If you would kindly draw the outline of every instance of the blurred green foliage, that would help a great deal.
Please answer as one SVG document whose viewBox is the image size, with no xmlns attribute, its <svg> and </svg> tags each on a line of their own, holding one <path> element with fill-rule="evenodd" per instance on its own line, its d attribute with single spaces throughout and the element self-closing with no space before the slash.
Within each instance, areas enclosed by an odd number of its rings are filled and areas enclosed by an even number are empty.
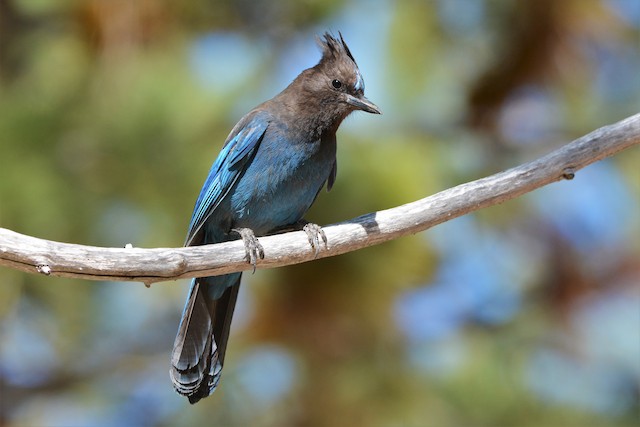
<svg viewBox="0 0 640 427">
<path fill-rule="evenodd" d="M 331 194 L 322 194 L 306 218 L 322 225 L 405 203 L 529 160 L 568 140 L 640 111 L 640 9 L 634 0 L 554 0 L 312 1 L 50 1 L 0 0 L 0 226 L 37 237 L 100 246 L 180 246 L 198 190 L 228 131 L 246 110 L 280 91 L 299 72 L 319 59 L 312 36 L 327 29 L 344 32 L 367 83 L 367 94 L 385 113 L 380 117 L 355 115 L 339 130 L 339 177 Z M 411 237 L 335 258 L 245 276 L 221 386 L 213 396 L 193 407 L 171 390 L 168 361 L 187 283 L 142 284 L 92 283 L 0 270 L 0 426 L 55 425 L 456 426 L 636 426 L 640 389 L 640 317 L 615 317 L 640 299 L 639 239 L 640 153 L 635 149 L 578 174 L 576 180 Z M 507 314 L 490 311 L 515 295 L 517 302 Z M 399 320 L 422 300 L 409 324 Z M 437 333 L 427 328 L 446 323 Z"/>
</svg>

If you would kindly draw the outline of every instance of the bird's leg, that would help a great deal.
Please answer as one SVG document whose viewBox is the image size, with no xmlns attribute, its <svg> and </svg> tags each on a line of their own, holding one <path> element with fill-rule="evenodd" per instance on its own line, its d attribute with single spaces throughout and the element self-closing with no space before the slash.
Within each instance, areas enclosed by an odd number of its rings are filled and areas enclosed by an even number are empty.
<svg viewBox="0 0 640 427">
<path fill-rule="evenodd" d="M 320 238 L 324 243 L 325 248 L 329 247 L 326 235 L 322 228 L 318 225 L 314 223 L 309 222 L 304 219 L 300 219 L 295 223 L 278 230 L 279 232 L 288 231 L 297 231 L 301 230 L 305 232 L 307 236 L 309 243 L 314 251 L 314 257 L 318 256 L 320 248 Z"/>
<path fill-rule="evenodd" d="M 230 230 L 240 235 L 244 243 L 246 252 L 246 256 L 247 260 L 253 267 L 253 273 L 255 273 L 258 258 L 264 259 L 264 252 L 263 248 L 258 239 L 250 228 L 239 228 Z"/>
<path fill-rule="evenodd" d="M 291 231 L 304 231 L 307 235 L 309 243 L 314 251 L 314 257 L 318 256 L 320 248 L 320 238 L 324 243 L 325 248 L 328 248 L 328 241 L 325 233 L 321 227 L 304 219 L 300 219 L 295 223 L 276 228 L 269 233 L 270 235 L 283 233 Z"/>
<path fill-rule="evenodd" d="M 325 233 L 323 229 L 319 225 L 307 221 L 303 219 L 297 222 L 302 226 L 302 230 L 307 234 L 308 240 L 315 252 L 314 254 L 314 258 L 317 258 L 320 248 L 320 238 L 324 242 L 324 246 L 328 249 L 328 241 Z"/>
</svg>

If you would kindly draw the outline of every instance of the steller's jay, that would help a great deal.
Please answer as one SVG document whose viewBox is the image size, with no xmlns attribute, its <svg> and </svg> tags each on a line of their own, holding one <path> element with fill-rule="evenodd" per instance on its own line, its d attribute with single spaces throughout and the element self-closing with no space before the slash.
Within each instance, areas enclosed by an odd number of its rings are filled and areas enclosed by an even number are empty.
<svg viewBox="0 0 640 427">
<path fill-rule="evenodd" d="M 313 203 L 325 183 L 330 191 L 336 176 L 336 132 L 340 124 L 352 111 L 359 110 L 380 115 L 378 107 L 364 97 L 364 82 L 354 59 L 341 34 L 339 40 L 328 33 L 318 40 L 322 50 L 322 58 L 318 64 L 304 71 L 285 89 L 273 98 L 259 105 L 242 118 L 231 131 L 220 153 L 211 168 L 195 205 L 186 240 L 185 246 L 217 243 L 231 240 L 239 236 L 244 240 L 248 259 L 255 267 L 257 257 L 263 256 L 261 247 L 255 236 L 264 235 L 285 227 L 304 223 L 303 216 Z M 197 278 L 192 281 L 172 353 L 170 376 L 177 392 L 188 397 L 191 404 L 211 394 L 216 388 L 220 379 L 231 321 L 239 289 L 241 272 L 221 276 Z M 304 229 L 317 253 L 319 245 L 319 236 L 327 243 L 320 226 L 306 223 Z"/>
</svg>

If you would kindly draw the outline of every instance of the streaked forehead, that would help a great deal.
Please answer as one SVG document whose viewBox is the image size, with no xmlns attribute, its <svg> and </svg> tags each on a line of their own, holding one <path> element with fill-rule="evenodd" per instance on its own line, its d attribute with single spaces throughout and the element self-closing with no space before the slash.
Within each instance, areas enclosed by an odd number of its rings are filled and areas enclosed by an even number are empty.
<svg viewBox="0 0 640 427">
<path fill-rule="evenodd" d="M 358 68 L 356 66 L 355 68 L 356 80 L 354 85 L 354 89 L 357 91 L 364 91 L 364 81 L 360 72 Z"/>
</svg>

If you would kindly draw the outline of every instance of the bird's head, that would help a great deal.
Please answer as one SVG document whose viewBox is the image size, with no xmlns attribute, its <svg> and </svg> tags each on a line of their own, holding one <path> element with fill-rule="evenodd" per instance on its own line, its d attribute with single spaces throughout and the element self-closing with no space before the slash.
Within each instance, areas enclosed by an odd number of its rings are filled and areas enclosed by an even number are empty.
<svg viewBox="0 0 640 427">
<path fill-rule="evenodd" d="M 353 111 L 359 110 L 375 114 L 381 114 L 381 110 L 364 96 L 364 81 L 355 60 L 341 34 L 338 39 L 329 33 L 325 34 L 317 39 L 322 51 L 322 58 L 318 64 L 302 73 L 300 77 L 303 81 L 304 87 L 309 97 L 315 98 L 319 103 L 318 108 L 327 112 L 332 112 L 336 117 L 340 121 Z"/>
</svg>

